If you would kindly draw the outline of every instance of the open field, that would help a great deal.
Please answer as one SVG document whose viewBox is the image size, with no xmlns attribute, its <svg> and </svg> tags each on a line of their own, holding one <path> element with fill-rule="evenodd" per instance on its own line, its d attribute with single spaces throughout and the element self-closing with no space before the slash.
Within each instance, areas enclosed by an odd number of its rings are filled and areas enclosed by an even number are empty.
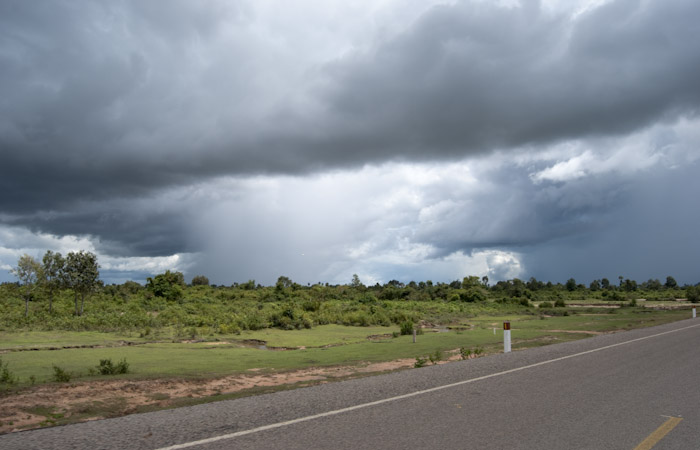
<svg viewBox="0 0 700 450">
<path fill-rule="evenodd" d="M 584 338 L 596 334 L 656 325 L 690 317 L 688 310 L 656 311 L 638 307 L 612 310 L 588 309 L 565 316 L 521 314 L 469 317 L 448 325 L 428 326 L 413 344 L 411 336 L 397 336 L 399 327 L 354 327 L 326 325 L 300 330 L 265 329 L 193 340 L 179 339 L 166 329 L 147 337 L 136 333 L 61 332 L 33 331 L 1 332 L 0 358 L 18 381 L 3 393 L 6 406 L 0 418 L 0 431 L 5 432 L 17 429 L 66 423 L 98 417 L 110 417 L 147 409 L 155 409 L 258 393 L 262 390 L 315 383 L 414 366 L 416 358 L 440 352 L 443 360 L 460 358 L 459 349 L 463 347 L 470 349 L 482 348 L 486 354 L 502 351 L 502 321 L 511 320 L 513 333 L 513 350 Z M 125 359 L 129 365 L 129 374 L 107 376 L 95 375 L 95 369 L 103 358 L 116 362 Z M 70 383 L 53 383 L 55 364 L 71 375 Z"/>
</svg>

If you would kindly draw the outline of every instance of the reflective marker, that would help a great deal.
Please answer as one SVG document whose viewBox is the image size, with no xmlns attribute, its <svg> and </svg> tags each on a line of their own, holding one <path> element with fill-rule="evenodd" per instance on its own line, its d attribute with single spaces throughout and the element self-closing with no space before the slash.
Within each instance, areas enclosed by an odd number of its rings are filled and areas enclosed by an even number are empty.
<svg viewBox="0 0 700 450">
<path fill-rule="evenodd" d="M 512 352 L 511 351 L 511 338 L 510 323 L 509 321 L 505 321 L 503 325 L 504 333 L 504 353 Z"/>
</svg>

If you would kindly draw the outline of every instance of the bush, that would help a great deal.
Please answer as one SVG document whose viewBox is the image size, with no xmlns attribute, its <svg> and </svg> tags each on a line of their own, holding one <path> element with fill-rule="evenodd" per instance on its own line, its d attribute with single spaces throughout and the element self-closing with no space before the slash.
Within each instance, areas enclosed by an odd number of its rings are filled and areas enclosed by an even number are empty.
<svg viewBox="0 0 700 450">
<path fill-rule="evenodd" d="M 3 363 L 0 357 L 0 384 L 14 384 L 17 380 L 16 376 L 8 369 L 8 363 Z"/>
<path fill-rule="evenodd" d="M 442 350 L 437 349 L 434 353 L 429 355 L 428 357 L 432 364 L 434 365 L 436 364 L 443 359 L 443 355 L 441 351 Z"/>
<path fill-rule="evenodd" d="M 543 302 L 539 304 L 539 308 L 552 308 L 553 306 L 554 305 L 550 302 Z"/>
<path fill-rule="evenodd" d="M 412 335 L 414 329 L 414 325 L 413 323 L 409 321 L 404 321 L 406 322 L 401 323 L 400 330 L 400 334 L 403 335 Z"/>
<path fill-rule="evenodd" d="M 557 299 L 554 304 L 555 307 L 566 307 L 566 304 L 564 300 L 562 299 Z"/>
<path fill-rule="evenodd" d="M 195 275 L 191 281 L 191 285 L 194 286 L 208 286 L 209 284 L 209 280 L 206 276 L 202 275 L 197 275 L 196 277 Z"/>
<path fill-rule="evenodd" d="M 71 378 L 71 374 L 66 371 L 60 367 L 54 364 L 53 367 L 54 372 L 53 379 L 54 381 L 59 382 L 70 382 Z"/>
<path fill-rule="evenodd" d="M 101 359 L 100 363 L 97 367 L 98 372 L 102 375 L 109 375 L 124 374 L 128 373 L 129 365 L 124 358 L 123 360 L 114 365 L 110 359 Z"/>
<path fill-rule="evenodd" d="M 470 359 L 472 352 L 472 350 L 465 347 L 461 347 L 460 350 L 460 355 L 462 360 L 465 360 Z"/>
<path fill-rule="evenodd" d="M 424 367 L 426 364 L 428 359 L 423 357 L 417 357 L 413 367 L 417 368 Z"/>
</svg>

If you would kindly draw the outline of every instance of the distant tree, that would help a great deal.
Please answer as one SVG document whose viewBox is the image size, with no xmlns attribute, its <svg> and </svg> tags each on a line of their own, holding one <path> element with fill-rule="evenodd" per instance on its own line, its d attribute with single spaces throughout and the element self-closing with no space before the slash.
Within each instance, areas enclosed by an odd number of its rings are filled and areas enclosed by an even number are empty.
<svg viewBox="0 0 700 450">
<path fill-rule="evenodd" d="M 482 284 L 484 287 L 488 287 L 489 285 L 489 280 L 488 276 L 485 275 L 481 278 Z"/>
<path fill-rule="evenodd" d="M 589 288 L 592 291 L 599 291 L 601 288 L 601 284 L 599 280 L 594 280 L 590 283 Z"/>
<path fill-rule="evenodd" d="M 625 279 L 623 285 L 624 290 L 628 292 L 636 291 L 638 286 L 637 285 L 636 281 L 628 279 Z"/>
<path fill-rule="evenodd" d="M 86 298 L 100 285 L 99 276 L 99 266 L 96 255 L 93 253 L 82 250 L 78 252 L 69 252 L 65 260 L 64 269 L 62 273 L 63 283 L 74 292 L 75 312 L 76 315 L 82 315 L 84 311 L 84 303 Z M 78 310 L 78 297 L 80 297 L 80 307 Z"/>
<path fill-rule="evenodd" d="M 601 283 L 601 285 L 602 289 L 607 290 L 611 289 L 610 288 L 610 281 L 606 278 L 602 278 Z"/>
<path fill-rule="evenodd" d="M 649 279 L 649 280 L 641 284 L 644 289 L 651 290 L 659 290 L 663 287 L 662 286 L 661 282 L 657 279 Z"/>
<path fill-rule="evenodd" d="M 197 275 L 192 278 L 191 285 L 194 286 L 198 286 L 202 285 L 206 286 L 209 285 L 209 280 L 206 276 L 202 275 Z"/>
<path fill-rule="evenodd" d="M 543 288 L 544 287 L 544 283 L 540 281 L 538 281 L 535 277 L 531 277 L 526 284 L 528 289 L 533 290 L 531 291 L 536 291 Z"/>
<path fill-rule="evenodd" d="M 570 278 L 566 283 L 566 289 L 569 291 L 575 291 L 577 288 L 577 284 L 574 278 Z"/>
<path fill-rule="evenodd" d="M 147 278 L 146 289 L 153 293 L 157 297 L 162 297 L 171 300 L 179 300 L 183 295 L 183 288 L 185 287 L 184 276 L 181 272 L 166 270 L 166 273 L 159 274 L 152 278 L 151 277 Z"/>
<path fill-rule="evenodd" d="M 48 294 L 49 300 L 49 313 L 52 314 L 52 306 L 54 294 L 59 288 L 60 290 L 63 280 L 63 273 L 65 261 L 60 252 L 55 253 L 49 250 L 44 255 L 42 261 L 42 285 Z"/>
<path fill-rule="evenodd" d="M 365 287 L 357 274 L 353 274 L 350 286 L 357 289 Z"/>
<path fill-rule="evenodd" d="M 468 289 L 477 288 L 481 286 L 481 284 L 478 276 L 466 276 L 468 277 L 464 277 L 463 282 L 462 280 L 461 287 L 464 289 Z"/>
<path fill-rule="evenodd" d="M 41 276 L 41 265 L 31 256 L 24 254 L 19 259 L 16 267 L 12 268 L 11 271 L 14 275 L 24 287 L 25 311 L 25 317 L 28 317 L 28 304 L 32 296 L 32 292 Z"/>
<path fill-rule="evenodd" d="M 664 286 L 669 289 L 673 289 L 677 287 L 678 286 L 676 280 L 671 276 L 667 276 Z"/>
<path fill-rule="evenodd" d="M 143 287 L 142 285 L 134 281 L 128 280 L 121 285 L 121 290 L 125 291 L 127 293 L 132 295 L 138 293 Z"/>
<path fill-rule="evenodd" d="M 277 281 L 275 286 L 276 290 L 281 291 L 288 288 L 292 288 L 293 282 L 289 277 L 285 276 L 280 276 Z"/>
<path fill-rule="evenodd" d="M 692 303 L 699 303 L 700 301 L 700 287 L 694 286 L 688 286 L 684 289 L 686 289 L 686 299 Z"/>
<path fill-rule="evenodd" d="M 243 283 L 240 284 L 240 288 L 244 290 L 253 290 L 256 288 L 256 284 L 255 280 L 248 280 L 247 282 Z"/>
</svg>

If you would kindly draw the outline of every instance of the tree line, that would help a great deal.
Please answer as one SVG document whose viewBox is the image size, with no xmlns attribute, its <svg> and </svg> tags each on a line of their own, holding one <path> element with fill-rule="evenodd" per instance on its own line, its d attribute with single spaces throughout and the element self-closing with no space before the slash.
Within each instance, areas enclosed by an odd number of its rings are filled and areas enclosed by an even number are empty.
<svg viewBox="0 0 700 450">
<path fill-rule="evenodd" d="M 25 302 L 25 318 L 29 314 L 29 302 L 33 297 L 36 290 L 41 289 L 47 294 L 49 301 L 49 313 L 53 313 L 53 300 L 55 292 L 61 289 L 69 289 L 73 291 L 75 307 L 75 315 L 83 315 L 85 299 L 93 292 L 103 284 L 99 279 L 99 265 L 95 254 L 87 251 L 69 252 L 65 258 L 59 253 L 48 250 L 40 262 L 30 255 L 25 254 L 20 257 L 16 266 L 11 271 L 20 282 Z"/>
<path fill-rule="evenodd" d="M 286 276 L 280 276 L 274 286 L 268 287 L 257 284 L 254 279 L 241 283 L 233 283 L 229 288 L 238 291 L 258 291 L 261 299 L 282 301 L 296 297 L 296 293 L 308 291 L 309 295 L 320 292 L 317 288 L 322 287 L 338 291 L 331 297 L 338 298 L 358 299 L 362 302 L 369 298 L 388 300 L 484 302 L 490 300 L 499 302 L 512 301 L 527 305 L 531 301 L 555 301 L 563 297 L 572 298 L 589 296 L 610 300 L 626 300 L 629 295 L 654 294 L 658 299 L 666 295 L 669 299 L 683 290 L 682 295 L 692 302 L 700 302 L 700 288 L 693 286 L 679 286 L 674 277 L 668 275 L 663 283 L 656 278 L 640 283 L 619 275 L 617 285 L 606 278 L 594 280 L 587 286 L 570 277 L 565 284 L 540 281 L 532 277 L 526 281 L 517 278 L 490 283 L 488 277 L 469 276 L 448 283 L 427 281 L 405 283 L 397 280 L 391 280 L 385 283 L 366 286 L 355 273 L 346 285 L 313 284 L 300 285 Z M 12 272 L 18 280 L 20 291 L 25 303 L 25 318 L 29 313 L 29 303 L 40 291 L 48 301 L 48 311 L 52 314 L 54 296 L 57 291 L 67 289 L 73 292 L 74 315 L 83 316 L 85 302 L 96 290 L 113 296 L 117 285 L 105 286 L 99 279 L 99 265 L 95 254 L 87 251 L 70 252 L 66 256 L 47 250 L 40 262 L 26 254 L 21 256 Z M 147 278 L 145 286 L 129 280 L 120 287 L 133 293 L 143 290 L 146 295 L 169 300 L 181 300 L 187 287 L 183 273 L 169 270 L 163 273 Z M 191 279 L 190 286 L 210 286 L 209 279 L 203 275 L 196 275 Z M 210 285 L 215 288 L 224 286 Z"/>
</svg>

